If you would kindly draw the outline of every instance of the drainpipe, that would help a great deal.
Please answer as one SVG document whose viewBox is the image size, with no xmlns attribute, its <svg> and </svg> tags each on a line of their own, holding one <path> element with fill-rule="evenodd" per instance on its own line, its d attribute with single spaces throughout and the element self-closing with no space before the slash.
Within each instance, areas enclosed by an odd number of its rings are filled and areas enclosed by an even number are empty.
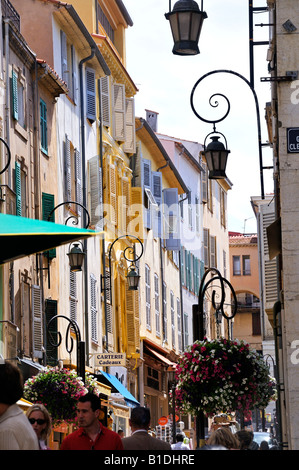
<svg viewBox="0 0 299 470">
<path fill-rule="evenodd" d="M 86 168 L 85 135 L 84 103 L 83 73 L 83 64 L 93 58 L 95 54 L 95 49 L 91 47 L 91 55 L 81 60 L 79 64 L 80 90 L 80 100 L 81 122 L 81 145 L 82 153 L 82 182 L 83 202 L 83 206 L 86 207 L 86 176 L 85 172 Z M 84 288 L 85 294 L 84 298 L 85 310 L 85 331 L 86 353 L 86 362 L 89 366 L 89 333 L 88 310 L 88 258 L 86 255 L 84 263 Z M 86 214 L 83 210 L 83 226 L 86 227 Z M 83 241 L 84 251 L 87 252 L 87 241 L 86 239 Z"/>
<path fill-rule="evenodd" d="M 99 127 L 100 131 L 100 147 L 99 152 L 100 160 L 100 164 L 102 175 L 102 196 L 103 194 L 103 138 L 102 119 L 102 115 L 101 100 L 99 99 L 99 108 L 100 123 Z M 104 347 L 107 351 L 108 339 L 108 333 L 107 329 L 108 319 L 107 296 L 106 289 L 103 290 L 104 302 L 105 327 L 104 337 L 106 338 Z M 105 241 L 105 237 L 102 237 L 101 244 L 102 242 L 102 265 L 103 275 L 106 276 L 106 264 Z M 98 96 L 101 97 L 101 84 L 99 79 L 98 82 Z"/>
</svg>

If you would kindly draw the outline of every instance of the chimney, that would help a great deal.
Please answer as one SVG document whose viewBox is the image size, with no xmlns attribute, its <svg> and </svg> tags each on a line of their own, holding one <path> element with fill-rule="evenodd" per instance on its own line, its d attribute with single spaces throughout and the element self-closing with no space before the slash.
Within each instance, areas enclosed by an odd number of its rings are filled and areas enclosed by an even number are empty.
<svg viewBox="0 0 299 470">
<path fill-rule="evenodd" d="M 149 125 L 154 132 L 157 132 L 157 123 L 158 113 L 153 111 L 148 110 L 144 110 L 146 111 L 146 120 Z"/>
</svg>

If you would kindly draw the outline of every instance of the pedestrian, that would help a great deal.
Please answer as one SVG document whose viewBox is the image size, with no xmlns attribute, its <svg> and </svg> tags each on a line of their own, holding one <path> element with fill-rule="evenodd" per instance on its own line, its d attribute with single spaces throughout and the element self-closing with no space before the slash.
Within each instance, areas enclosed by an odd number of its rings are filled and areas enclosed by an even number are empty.
<svg viewBox="0 0 299 470">
<path fill-rule="evenodd" d="M 150 425 L 150 412 L 149 408 L 139 406 L 131 409 L 131 416 L 129 422 L 131 429 L 131 436 L 123 438 L 122 442 L 125 450 L 154 450 L 167 451 L 171 450 L 170 444 L 155 437 L 152 437 L 148 432 Z"/>
<path fill-rule="evenodd" d="M 123 429 L 120 428 L 118 431 L 119 436 L 122 438 L 124 437 L 124 433 Z"/>
<path fill-rule="evenodd" d="M 214 446 L 222 446 L 229 450 L 237 450 L 240 448 L 240 444 L 238 440 L 235 435 L 231 431 L 228 427 L 219 427 L 219 428 L 212 432 L 206 443 L 209 447 L 209 445 Z"/>
<path fill-rule="evenodd" d="M 240 430 L 235 434 L 240 443 L 240 450 L 253 450 L 252 447 L 253 437 L 253 433 L 249 431 L 245 430 Z"/>
<path fill-rule="evenodd" d="M 2 360 L 0 364 L 0 450 L 39 450 L 38 440 L 36 435 L 26 416 L 17 403 L 23 396 L 23 379 L 18 367 L 8 361 Z"/>
<path fill-rule="evenodd" d="M 39 444 L 39 448 L 42 450 L 50 450 L 47 444 L 47 440 L 51 432 L 51 418 L 49 413 L 45 406 L 41 404 L 35 404 L 27 410 L 26 415 L 31 425 L 37 436 Z"/>
<path fill-rule="evenodd" d="M 101 403 L 100 399 L 96 394 L 88 393 L 79 398 L 77 406 L 77 414 L 79 429 L 65 437 L 61 445 L 61 450 L 123 450 L 122 438 L 115 432 L 106 427 L 99 421 L 99 417 L 101 409 Z"/>
<path fill-rule="evenodd" d="M 264 440 L 264 442 L 263 440 L 260 444 L 259 450 L 269 450 L 269 446 L 268 442 Z"/>
<path fill-rule="evenodd" d="M 184 435 L 183 433 L 180 433 L 176 434 L 176 443 L 172 444 L 171 447 L 172 450 L 190 450 L 189 446 L 188 445 L 184 443 Z"/>
</svg>

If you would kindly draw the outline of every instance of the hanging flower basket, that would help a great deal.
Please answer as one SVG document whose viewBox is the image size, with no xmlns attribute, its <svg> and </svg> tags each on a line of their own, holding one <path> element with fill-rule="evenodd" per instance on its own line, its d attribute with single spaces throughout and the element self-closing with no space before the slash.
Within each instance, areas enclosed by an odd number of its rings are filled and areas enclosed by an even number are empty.
<svg viewBox="0 0 299 470">
<path fill-rule="evenodd" d="M 90 374 L 86 374 L 86 385 L 74 370 L 62 369 L 54 367 L 41 372 L 26 381 L 24 385 L 24 398 L 34 403 L 41 403 L 46 407 L 50 414 L 54 426 L 58 426 L 63 422 L 70 424 L 74 424 L 76 417 L 76 406 L 79 397 L 89 392 L 96 393 L 95 379 Z"/>
<path fill-rule="evenodd" d="M 269 376 L 269 368 L 258 353 L 250 349 L 249 345 L 240 340 L 229 340 L 221 339 L 197 341 L 187 349 L 179 360 L 176 370 L 176 379 L 175 400 L 178 411 L 186 412 L 196 415 L 201 411 L 208 417 L 218 413 L 240 411 L 246 416 L 249 411 L 256 407 L 265 408 L 271 400 L 275 399 L 275 380 Z"/>
</svg>

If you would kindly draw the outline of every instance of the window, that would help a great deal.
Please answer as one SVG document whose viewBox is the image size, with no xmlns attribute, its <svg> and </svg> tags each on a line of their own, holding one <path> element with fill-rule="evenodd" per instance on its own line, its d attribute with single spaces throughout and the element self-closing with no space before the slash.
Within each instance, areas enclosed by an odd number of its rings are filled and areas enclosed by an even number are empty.
<svg viewBox="0 0 299 470">
<path fill-rule="evenodd" d="M 145 265 L 145 283 L 146 303 L 146 326 L 150 331 L 151 329 L 151 298 L 150 279 L 150 269 L 148 265 Z"/>
<path fill-rule="evenodd" d="M 248 255 L 243 255 L 242 258 L 242 264 L 243 274 L 244 276 L 249 275 L 251 275 L 250 258 L 250 256 Z"/>
<path fill-rule="evenodd" d="M 161 331 L 160 330 L 160 307 L 159 288 L 159 278 L 157 274 L 155 272 L 154 277 L 154 283 L 155 303 L 155 310 L 156 330 L 156 335 L 159 336 L 160 336 Z"/>
<path fill-rule="evenodd" d="M 47 154 L 48 152 L 47 130 L 47 107 L 45 102 L 41 99 L 40 100 L 40 124 L 41 144 L 41 148 L 43 152 Z"/>
<path fill-rule="evenodd" d="M 235 276 L 239 276 L 241 275 L 241 271 L 240 256 L 233 255 L 233 275 Z"/>
<path fill-rule="evenodd" d="M 261 325 L 260 316 L 260 312 L 253 312 L 252 315 L 252 334 L 255 335 L 261 335 Z"/>
<path fill-rule="evenodd" d="M 68 87 L 69 93 L 68 91 L 68 95 L 76 104 L 77 100 L 77 73 L 75 61 L 75 50 L 73 45 L 68 42 L 66 35 L 62 30 L 61 32 L 61 72 L 62 78 L 66 83 Z"/>
</svg>

